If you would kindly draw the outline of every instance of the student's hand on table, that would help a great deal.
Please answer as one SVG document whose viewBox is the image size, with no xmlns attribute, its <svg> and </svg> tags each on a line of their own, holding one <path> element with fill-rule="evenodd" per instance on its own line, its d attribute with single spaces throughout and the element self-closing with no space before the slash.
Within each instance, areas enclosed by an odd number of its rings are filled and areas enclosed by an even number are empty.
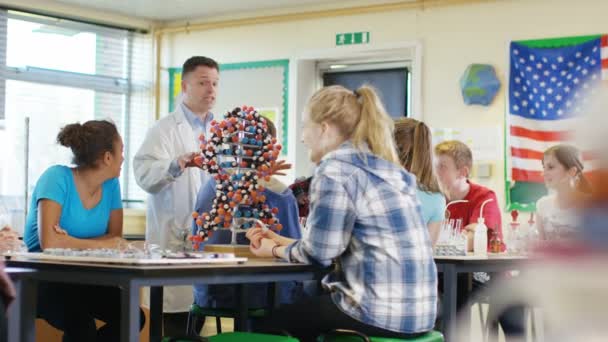
<svg viewBox="0 0 608 342">
<path fill-rule="evenodd" d="M 118 249 L 124 252 L 125 251 L 131 251 L 133 250 L 138 251 L 145 252 L 148 247 L 148 245 L 145 240 L 132 241 L 128 241 L 124 239 L 121 240 L 123 241 L 118 242 Z"/>
<path fill-rule="evenodd" d="M 17 232 L 12 229 L 9 225 L 6 225 L 0 229 L 0 236 L 6 236 L 10 235 L 15 237 L 18 238 L 18 236 Z"/>
<path fill-rule="evenodd" d="M 6 226 L 1 229 L 0 230 L 0 240 L 3 241 L 17 241 L 19 240 L 19 236 L 17 232 L 13 230 L 10 226 Z"/>
<path fill-rule="evenodd" d="M 54 232 L 60 235 L 68 235 L 66 230 L 63 229 L 57 224 L 53 226 L 53 228 Z"/>
<path fill-rule="evenodd" d="M 262 228 L 261 228 L 255 227 L 257 228 L 252 228 L 247 230 L 246 234 L 246 238 L 250 240 L 250 244 L 253 248 L 257 248 L 261 245 L 260 244 L 262 238 L 268 238 Z"/>
<path fill-rule="evenodd" d="M 56 224 L 52 227 L 52 231 L 49 233 L 54 235 L 53 239 L 54 243 L 54 246 L 65 246 L 69 245 L 70 241 L 71 238 L 67 232 L 67 231 L 62 228 L 57 224 Z"/>
<path fill-rule="evenodd" d="M 21 249 L 22 242 L 19 240 L 19 236 L 17 232 L 13 230 L 8 226 L 4 226 L 0 231 L 0 253 L 5 253 L 11 251 L 17 251 Z"/>
<path fill-rule="evenodd" d="M 115 236 L 116 237 L 111 237 L 107 239 L 100 241 L 103 241 L 105 246 L 99 246 L 102 247 L 113 249 L 123 249 L 127 247 L 128 247 L 128 241 L 121 237 Z"/>
<path fill-rule="evenodd" d="M 272 249 L 276 246 L 278 245 L 275 241 L 266 238 L 262 238 L 259 243 L 258 248 L 254 247 L 253 242 L 250 246 L 250 251 L 255 255 L 259 257 L 267 258 L 274 257 L 272 253 Z"/>
<path fill-rule="evenodd" d="M 136 241 L 128 242 L 126 243 L 127 249 L 135 249 L 141 251 L 146 251 L 147 247 L 147 244 L 145 240 L 140 240 Z"/>
<path fill-rule="evenodd" d="M 256 227 L 257 228 L 252 228 L 247 231 L 246 236 L 250 241 L 252 247 L 257 248 L 260 246 L 260 242 L 263 238 L 273 240 L 275 244 L 282 246 L 286 246 L 291 244 L 291 240 L 281 236 L 272 231 L 268 229 L 264 231 L 262 228 Z"/>
<path fill-rule="evenodd" d="M 270 175 L 275 176 L 273 175 L 278 175 L 282 176 L 286 175 L 283 171 L 288 170 L 292 168 L 292 165 L 287 163 L 285 160 L 280 160 L 270 166 Z"/>
</svg>

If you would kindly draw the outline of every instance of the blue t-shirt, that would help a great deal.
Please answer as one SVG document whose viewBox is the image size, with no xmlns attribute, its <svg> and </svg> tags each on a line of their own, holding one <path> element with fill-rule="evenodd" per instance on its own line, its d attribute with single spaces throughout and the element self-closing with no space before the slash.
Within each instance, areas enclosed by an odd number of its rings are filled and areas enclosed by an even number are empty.
<svg viewBox="0 0 608 342">
<path fill-rule="evenodd" d="M 43 199 L 52 200 L 60 204 L 62 208 L 59 222 L 59 226 L 67 232 L 69 236 L 82 239 L 98 237 L 107 234 L 111 210 L 122 209 L 120 186 L 117 177 L 103 182 L 101 199 L 97 205 L 90 209 L 85 209 L 77 191 L 72 170 L 68 166 L 56 165 L 47 169 L 40 177 L 35 187 L 32 198 L 25 228 L 24 239 L 29 251 L 41 251 L 38 228 L 38 202 Z"/>
<path fill-rule="evenodd" d="M 444 220 L 445 216 L 446 201 L 444 195 L 440 193 L 429 192 L 417 189 L 417 196 L 419 201 L 421 205 L 423 220 L 425 224 L 429 224 L 431 222 L 439 222 Z"/>
</svg>

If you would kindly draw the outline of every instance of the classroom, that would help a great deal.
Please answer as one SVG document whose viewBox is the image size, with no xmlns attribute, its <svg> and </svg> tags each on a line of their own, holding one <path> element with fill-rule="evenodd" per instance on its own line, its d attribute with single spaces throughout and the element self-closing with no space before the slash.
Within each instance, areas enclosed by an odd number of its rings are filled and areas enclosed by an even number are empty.
<svg viewBox="0 0 608 342">
<path fill-rule="evenodd" d="M 606 0 L 227 0 L 219 2 L 204 0 L 0 0 L 0 183 L 0 341 L 107 341 L 432 342 L 455 341 L 604 341 L 608 335 L 603 319 L 608 312 L 607 277 L 603 271 L 608 252 L 604 217 L 608 219 L 608 156 L 604 138 L 608 132 L 608 28 L 603 17 L 608 10 Z"/>
</svg>

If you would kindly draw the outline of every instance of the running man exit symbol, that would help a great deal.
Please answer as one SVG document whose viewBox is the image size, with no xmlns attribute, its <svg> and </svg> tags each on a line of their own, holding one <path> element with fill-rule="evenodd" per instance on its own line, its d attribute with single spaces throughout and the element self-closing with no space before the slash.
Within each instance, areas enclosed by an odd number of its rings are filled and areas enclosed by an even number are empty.
<svg viewBox="0 0 608 342">
<path fill-rule="evenodd" d="M 336 45 L 338 46 L 342 45 L 365 44 L 370 42 L 370 32 L 353 32 L 351 33 L 342 33 L 336 34 Z"/>
</svg>

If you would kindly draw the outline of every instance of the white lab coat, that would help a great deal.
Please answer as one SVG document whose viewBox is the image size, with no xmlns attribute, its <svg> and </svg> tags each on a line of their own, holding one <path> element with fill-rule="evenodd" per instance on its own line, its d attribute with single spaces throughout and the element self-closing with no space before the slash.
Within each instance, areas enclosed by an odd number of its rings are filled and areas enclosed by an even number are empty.
<svg viewBox="0 0 608 342">
<path fill-rule="evenodd" d="M 136 181 L 141 188 L 148 192 L 146 227 L 146 239 L 148 243 L 160 245 L 164 249 L 180 249 L 184 242 L 179 240 L 179 230 L 190 229 L 193 212 L 198 191 L 205 177 L 211 177 L 197 168 L 188 168 L 179 176 L 175 179 L 168 171 L 172 161 L 181 155 L 199 150 L 192 128 L 178 104 L 176 111 L 158 121 L 154 126 L 150 128 L 142 145 L 134 157 L 133 164 Z M 185 312 L 193 302 L 193 291 L 191 286 L 164 287 L 164 312 Z"/>
</svg>

